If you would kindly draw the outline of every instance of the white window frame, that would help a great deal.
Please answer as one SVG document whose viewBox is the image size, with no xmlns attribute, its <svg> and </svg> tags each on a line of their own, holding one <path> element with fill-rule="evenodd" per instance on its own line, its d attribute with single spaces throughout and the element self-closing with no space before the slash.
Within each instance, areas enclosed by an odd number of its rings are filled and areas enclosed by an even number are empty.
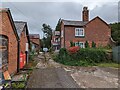
<svg viewBox="0 0 120 90">
<path fill-rule="evenodd" d="M 75 28 L 75 36 L 84 36 L 84 28 Z M 80 33 L 83 32 L 83 34 Z"/>
<path fill-rule="evenodd" d="M 63 33 L 64 33 L 62 29 L 61 33 L 61 37 L 63 37 Z"/>
<path fill-rule="evenodd" d="M 85 48 L 85 46 L 84 42 L 75 42 L 75 46 L 80 46 L 81 48 Z M 84 44 L 82 46 L 79 44 Z"/>
</svg>

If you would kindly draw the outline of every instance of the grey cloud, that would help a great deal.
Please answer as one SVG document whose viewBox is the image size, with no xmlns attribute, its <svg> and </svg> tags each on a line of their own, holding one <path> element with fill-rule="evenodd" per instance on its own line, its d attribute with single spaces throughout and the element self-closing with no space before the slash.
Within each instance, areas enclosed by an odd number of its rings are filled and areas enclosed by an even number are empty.
<svg viewBox="0 0 120 90">
<path fill-rule="evenodd" d="M 111 23 L 119 21 L 118 20 L 118 7 L 117 2 L 114 2 L 114 5 L 112 1 L 110 4 L 110 2 L 107 4 L 105 4 L 100 7 L 95 6 L 97 7 L 92 10 L 90 16 L 91 14 L 91 18 L 96 17 L 94 16 L 99 16 L 108 23 Z M 116 4 L 115 5 L 115 3 L 116 3 Z"/>
<path fill-rule="evenodd" d="M 59 3 L 55 2 L 23 2 L 17 3 L 19 2 L 13 3 L 6 2 L 8 3 L 2 3 L 3 7 L 9 7 L 12 13 L 14 20 L 22 20 L 28 22 L 28 26 L 30 33 L 39 33 L 41 36 L 42 38 L 42 32 L 41 30 L 43 22 L 48 24 L 54 29 L 56 25 L 59 18 L 75 20 L 83 20 L 81 19 L 82 15 L 82 7 L 83 7 L 80 3 L 66 2 L 68 3 L 62 2 Z M 97 7 L 90 11 L 90 19 L 91 19 L 98 15 L 99 16 L 103 19 L 109 23 L 112 22 L 116 22 L 117 20 L 117 18 L 118 6 L 111 3 L 107 3 L 101 6 L 102 7 Z"/>
</svg>

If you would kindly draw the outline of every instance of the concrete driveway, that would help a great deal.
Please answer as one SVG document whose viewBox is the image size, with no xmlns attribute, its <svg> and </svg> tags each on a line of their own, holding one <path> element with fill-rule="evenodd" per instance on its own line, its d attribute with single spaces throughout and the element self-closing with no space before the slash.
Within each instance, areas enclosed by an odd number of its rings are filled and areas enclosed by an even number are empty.
<svg viewBox="0 0 120 90">
<path fill-rule="evenodd" d="M 36 67 L 37 69 L 34 70 L 28 81 L 27 86 L 29 88 L 118 88 L 119 84 L 118 83 L 118 73 L 119 69 L 112 68 L 96 67 L 84 67 L 72 66 L 68 66 L 62 65 L 53 61 L 48 53 L 44 54 L 46 55 L 42 54 L 37 57 L 37 60 L 39 60 L 39 62 Z"/>
<path fill-rule="evenodd" d="M 34 70 L 31 75 L 29 79 L 27 84 L 27 88 L 79 88 L 79 86 L 67 72 L 58 64 L 54 62 L 53 61 L 49 55 L 49 54 L 44 55 L 46 56 L 42 55 L 39 55 L 38 58 L 39 62 L 36 67 L 38 69 L 34 69 Z"/>
</svg>

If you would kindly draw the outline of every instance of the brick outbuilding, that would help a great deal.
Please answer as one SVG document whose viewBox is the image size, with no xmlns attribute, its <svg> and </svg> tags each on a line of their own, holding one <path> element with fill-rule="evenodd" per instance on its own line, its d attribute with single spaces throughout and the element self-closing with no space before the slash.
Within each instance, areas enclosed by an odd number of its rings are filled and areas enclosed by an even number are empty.
<svg viewBox="0 0 120 90">
<path fill-rule="evenodd" d="M 10 73 L 10 75 L 16 74 L 15 73 L 18 71 L 19 67 L 18 69 L 19 65 L 18 63 L 19 61 L 19 38 L 15 27 L 14 22 L 12 18 L 12 16 L 10 12 L 10 10 L 5 8 L 6 9 L 0 9 L 0 53 L 2 53 L 2 57 L 1 55 L 2 61 L 2 65 L 0 66 L 4 69 L 2 69 L 4 73 L 6 70 Z"/>
<path fill-rule="evenodd" d="M 34 51 L 38 53 L 39 53 L 40 49 L 40 38 L 39 34 L 30 34 L 29 37 L 30 37 L 31 47 L 32 51 Z"/>
<path fill-rule="evenodd" d="M 85 43 L 87 40 L 90 46 L 91 46 L 93 41 L 94 42 L 95 42 L 97 47 L 102 46 L 103 46 L 103 47 L 111 44 L 111 29 L 109 25 L 103 20 L 98 16 L 89 21 L 89 11 L 86 6 L 85 8 L 84 6 L 82 14 L 83 19 L 82 21 L 78 21 L 64 20 L 62 18 L 61 23 L 61 49 L 62 47 L 69 48 L 70 46 L 70 41 L 74 42 L 76 46 L 81 46 L 79 47 L 83 48 L 85 47 Z"/>
<path fill-rule="evenodd" d="M 17 33 L 20 39 L 20 53 L 24 54 L 25 56 L 26 54 L 26 63 L 28 61 L 29 51 L 30 47 L 29 49 L 30 45 L 29 33 L 27 25 L 27 22 L 19 21 L 14 21 L 15 26 L 17 31 Z"/>
</svg>

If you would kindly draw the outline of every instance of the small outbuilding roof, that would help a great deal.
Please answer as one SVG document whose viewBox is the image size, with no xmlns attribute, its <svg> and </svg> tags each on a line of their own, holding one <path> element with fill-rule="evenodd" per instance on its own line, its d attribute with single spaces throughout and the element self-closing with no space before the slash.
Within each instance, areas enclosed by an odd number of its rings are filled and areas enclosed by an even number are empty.
<svg viewBox="0 0 120 90">
<path fill-rule="evenodd" d="M 14 21 L 14 23 L 16 27 L 19 38 L 20 36 L 20 35 L 24 29 L 24 28 L 26 24 L 26 22 L 20 21 Z"/>
<path fill-rule="evenodd" d="M 39 34 L 29 34 L 30 39 L 39 39 L 40 38 Z"/>
</svg>

